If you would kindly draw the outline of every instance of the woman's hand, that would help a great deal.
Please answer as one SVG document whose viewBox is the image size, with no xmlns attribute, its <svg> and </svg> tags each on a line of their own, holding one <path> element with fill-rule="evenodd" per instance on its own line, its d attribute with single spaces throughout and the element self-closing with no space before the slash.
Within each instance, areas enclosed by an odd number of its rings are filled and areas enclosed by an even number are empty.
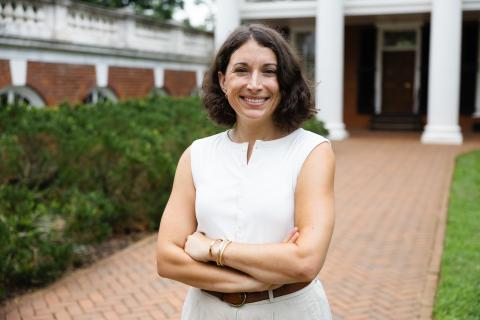
<svg viewBox="0 0 480 320">
<path fill-rule="evenodd" d="M 284 238 L 283 243 L 295 243 L 299 236 L 299 234 L 298 227 L 294 227 L 287 235 L 285 239 Z"/>
<path fill-rule="evenodd" d="M 188 236 L 185 245 L 184 249 L 187 254 L 193 259 L 200 262 L 207 262 L 215 258 L 210 256 L 209 249 L 210 245 L 213 240 L 204 235 L 203 233 L 197 231 Z M 295 243 L 299 236 L 298 228 L 294 227 L 286 236 L 283 241 L 283 243 Z"/>
<path fill-rule="evenodd" d="M 200 262 L 207 262 L 210 260 L 209 251 L 209 247 L 212 240 L 204 235 L 204 234 L 198 231 L 188 236 L 185 245 L 184 249 L 187 254 L 193 259 Z"/>
</svg>

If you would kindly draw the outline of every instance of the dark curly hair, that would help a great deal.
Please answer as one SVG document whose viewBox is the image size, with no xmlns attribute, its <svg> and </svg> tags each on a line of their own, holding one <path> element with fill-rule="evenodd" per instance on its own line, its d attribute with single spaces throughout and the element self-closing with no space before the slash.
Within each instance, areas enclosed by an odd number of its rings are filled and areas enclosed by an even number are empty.
<svg viewBox="0 0 480 320">
<path fill-rule="evenodd" d="M 273 115 L 273 121 L 278 128 L 289 132 L 299 128 L 302 122 L 312 117 L 317 111 L 312 100 L 312 95 L 305 76 L 302 70 L 302 65 L 296 53 L 282 36 L 272 28 L 259 24 L 253 24 L 245 26 L 241 26 L 232 32 L 223 44 L 216 55 L 210 68 L 206 74 L 202 85 L 203 93 L 202 98 L 203 104 L 212 120 L 220 125 L 233 126 L 236 121 L 236 115 L 220 86 L 218 72 L 225 74 L 231 55 L 240 47 L 250 39 L 254 39 L 259 45 L 272 49 L 277 59 L 277 80 L 279 84 L 281 99 Z"/>
</svg>

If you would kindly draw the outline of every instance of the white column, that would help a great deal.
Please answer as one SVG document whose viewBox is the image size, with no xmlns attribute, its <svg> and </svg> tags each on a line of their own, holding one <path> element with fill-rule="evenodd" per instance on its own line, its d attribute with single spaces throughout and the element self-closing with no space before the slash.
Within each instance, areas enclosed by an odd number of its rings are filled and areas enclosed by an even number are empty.
<svg viewBox="0 0 480 320">
<path fill-rule="evenodd" d="M 14 86 L 25 86 L 26 82 L 27 74 L 27 61 L 25 60 L 11 59 L 13 60 L 9 60 L 9 64 L 11 76 L 12 84 Z"/>
<path fill-rule="evenodd" d="M 241 1 L 235 0 L 216 0 L 217 6 L 216 22 L 215 26 L 214 35 L 215 49 L 218 50 L 222 44 L 226 39 L 231 32 L 240 25 L 240 13 L 239 2 Z"/>
<path fill-rule="evenodd" d="M 164 86 L 164 68 L 162 67 L 155 67 L 154 70 L 154 80 L 155 88 L 163 88 Z"/>
<path fill-rule="evenodd" d="M 108 65 L 102 63 L 98 63 L 95 65 L 96 77 L 96 86 L 99 87 L 107 87 L 108 85 Z"/>
<path fill-rule="evenodd" d="M 317 84 L 316 89 L 316 104 L 320 111 L 318 114 L 319 119 L 325 122 L 326 127 L 329 131 L 329 138 L 333 140 L 342 140 L 348 137 L 343 120 L 343 75 L 344 53 L 344 23 L 343 0 L 317 0 L 315 48 L 315 79 Z"/>
<path fill-rule="evenodd" d="M 477 68 L 476 87 L 476 91 L 475 110 L 473 116 L 475 118 L 480 118 L 480 67 Z M 478 55 L 477 59 L 478 63 L 478 66 L 480 66 L 480 50 L 478 50 Z M 480 23 L 479 26 L 479 35 L 478 42 L 480 45 Z"/>
<path fill-rule="evenodd" d="M 461 1 L 432 0 L 431 29 L 430 52 L 427 123 L 421 138 L 422 143 L 457 144 L 461 144 L 463 141 L 461 130 L 459 124 L 459 102 L 460 80 L 461 46 L 461 30 L 462 16 Z"/>
<path fill-rule="evenodd" d="M 200 68 L 196 70 L 196 84 L 197 88 L 201 89 L 202 87 L 205 71 L 205 69 L 204 68 Z"/>
</svg>

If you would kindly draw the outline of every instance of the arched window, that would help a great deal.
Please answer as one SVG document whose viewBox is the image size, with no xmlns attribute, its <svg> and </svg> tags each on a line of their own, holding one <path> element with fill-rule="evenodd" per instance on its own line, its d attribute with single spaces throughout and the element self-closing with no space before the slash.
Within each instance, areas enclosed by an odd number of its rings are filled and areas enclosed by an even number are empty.
<svg viewBox="0 0 480 320">
<path fill-rule="evenodd" d="M 83 99 L 83 103 L 90 104 L 96 104 L 96 103 L 109 101 L 113 102 L 117 102 L 118 100 L 114 93 L 110 89 L 103 87 L 96 87 Z"/>
<path fill-rule="evenodd" d="M 30 88 L 26 86 L 7 86 L 0 90 L 0 107 L 5 107 L 6 105 L 17 104 L 23 104 L 28 105 L 34 107 L 41 107 L 46 106 L 42 99 L 35 91 Z"/>
<path fill-rule="evenodd" d="M 191 90 L 190 95 L 192 97 L 197 97 L 201 96 L 202 91 L 201 88 L 196 87 Z"/>
<path fill-rule="evenodd" d="M 165 87 L 161 87 L 163 88 L 153 88 L 150 93 L 149 95 L 152 96 L 157 97 L 168 96 L 169 94 Z"/>
</svg>

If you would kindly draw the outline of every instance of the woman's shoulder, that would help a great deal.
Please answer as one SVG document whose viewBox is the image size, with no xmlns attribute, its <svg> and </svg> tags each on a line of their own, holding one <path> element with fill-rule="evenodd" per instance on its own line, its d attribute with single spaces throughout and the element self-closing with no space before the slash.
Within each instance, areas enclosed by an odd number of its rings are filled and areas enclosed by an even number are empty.
<svg viewBox="0 0 480 320">
<path fill-rule="evenodd" d="M 201 138 L 194 140 L 190 147 L 191 151 L 191 153 L 199 153 L 212 152 L 217 149 L 218 149 L 219 146 L 223 144 L 225 139 L 226 133 L 226 131 L 224 131 L 213 135 Z"/>
<path fill-rule="evenodd" d="M 197 139 L 193 141 L 192 145 L 204 145 L 213 144 L 222 140 L 223 140 L 225 135 L 226 135 L 226 131 L 224 131 L 213 135 Z"/>
<path fill-rule="evenodd" d="M 315 143 L 330 142 L 327 138 L 317 133 L 301 128 L 298 131 L 297 138 L 297 142 L 299 141 L 309 143 Z"/>
</svg>

